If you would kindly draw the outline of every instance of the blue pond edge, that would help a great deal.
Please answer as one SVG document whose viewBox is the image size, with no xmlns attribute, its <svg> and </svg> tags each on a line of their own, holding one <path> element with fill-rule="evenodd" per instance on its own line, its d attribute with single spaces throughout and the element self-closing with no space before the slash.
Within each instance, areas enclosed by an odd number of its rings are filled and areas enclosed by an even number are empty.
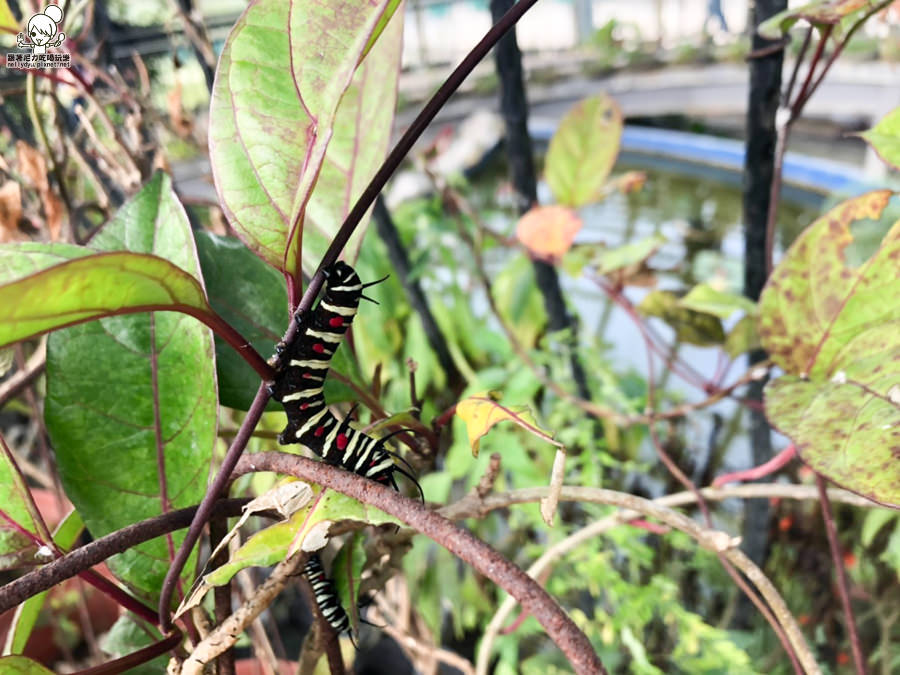
<svg viewBox="0 0 900 675">
<path fill-rule="evenodd" d="M 740 184 L 744 161 L 744 141 L 673 130 L 626 125 L 622 137 L 620 157 L 621 162 L 638 161 L 642 164 L 732 184 Z M 818 204 L 830 193 L 857 191 L 861 188 L 872 188 L 871 182 L 859 168 L 841 162 L 787 152 L 783 168 L 784 198 L 794 202 Z M 548 143 L 556 128 L 555 124 L 538 121 L 529 125 L 533 139 Z"/>
</svg>

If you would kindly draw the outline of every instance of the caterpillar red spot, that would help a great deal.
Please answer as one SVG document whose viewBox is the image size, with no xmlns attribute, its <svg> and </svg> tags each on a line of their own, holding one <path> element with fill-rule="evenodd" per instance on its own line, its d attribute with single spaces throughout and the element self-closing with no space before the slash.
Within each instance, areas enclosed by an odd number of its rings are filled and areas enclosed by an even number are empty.
<svg viewBox="0 0 900 675">
<path fill-rule="evenodd" d="M 331 327 L 342 327 L 343 325 L 343 318 L 341 317 L 332 317 L 328 322 Z"/>
<path fill-rule="evenodd" d="M 312 350 L 317 353 L 324 353 L 325 349 L 323 345 L 321 343 L 317 343 L 312 346 Z"/>
</svg>

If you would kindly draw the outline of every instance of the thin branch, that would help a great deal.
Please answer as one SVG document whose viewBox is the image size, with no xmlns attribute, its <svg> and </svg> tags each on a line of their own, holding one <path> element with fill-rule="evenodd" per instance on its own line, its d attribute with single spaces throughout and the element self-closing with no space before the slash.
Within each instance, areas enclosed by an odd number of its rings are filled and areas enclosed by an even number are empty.
<svg viewBox="0 0 900 675">
<path fill-rule="evenodd" d="M 712 484 L 715 488 L 731 482 L 758 480 L 778 471 L 792 461 L 796 456 L 796 449 L 794 444 L 790 444 L 769 461 L 759 466 L 748 469 L 726 474 L 716 477 Z"/>
<path fill-rule="evenodd" d="M 763 595 L 781 624 L 807 673 L 818 675 L 821 671 L 798 625 L 778 592 L 761 570 L 744 554 L 736 546 L 736 541 L 726 533 L 704 528 L 693 520 L 661 505 L 659 500 L 651 501 L 628 494 L 605 490 L 606 496 L 605 503 L 618 506 L 623 510 L 585 527 L 549 548 L 527 571 L 531 577 L 537 576 L 553 562 L 578 546 L 626 520 L 634 518 L 639 514 L 655 518 L 690 535 L 702 546 L 713 552 L 722 554 L 729 562 L 742 571 Z M 486 674 L 492 645 L 499 631 L 517 603 L 511 598 L 507 598 L 489 624 L 481 643 L 476 664 L 476 672 L 480 675 Z"/>
<path fill-rule="evenodd" d="M 47 564 L 24 575 L 0 588 L 0 613 L 7 611 L 34 595 L 50 588 L 107 559 L 136 545 L 163 535 L 169 532 L 187 527 L 198 508 L 190 507 L 152 518 L 136 523 L 86 544 Z M 240 515 L 242 508 L 250 499 L 231 499 L 217 503 L 213 513 L 233 516 Z"/>
<path fill-rule="evenodd" d="M 492 511 L 509 507 L 513 505 L 538 502 L 549 494 L 549 487 L 535 487 L 518 489 L 502 493 L 492 493 L 481 498 L 472 491 L 459 500 L 438 510 L 439 514 L 453 521 L 471 518 L 482 518 Z M 702 488 L 700 492 L 704 498 L 710 501 L 720 501 L 733 498 L 746 499 L 765 499 L 778 498 L 805 501 L 818 500 L 820 496 L 815 486 L 780 483 L 755 483 L 739 486 Z M 560 495 L 560 501 L 608 504 L 611 495 L 621 494 L 600 488 L 576 486 L 563 486 Z M 830 500 L 861 508 L 880 508 L 881 505 L 843 489 L 831 488 L 827 492 Z M 653 501 L 657 504 L 668 508 L 694 505 L 697 500 L 696 493 L 685 491 L 664 496 Z"/>
<path fill-rule="evenodd" d="M 339 230 L 325 254 L 318 270 L 303 297 L 311 296 L 309 305 L 318 293 L 324 280 L 320 270 L 333 263 L 359 223 L 396 169 L 407 155 L 422 133 L 450 97 L 502 36 L 535 4 L 537 0 L 520 0 L 492 27 L 456 68 L 428 102 L 398 142 L 361 195 Z"/>
<path fill-rule="evenodd" d="M 270 471 L 286 474 L 311 481 L 377 507 L 435 541 L 515 597 L 539 622 L 568 659 L 577 673 L 602 673 L 606 672 L 587 638 L 550 595 L 519 568 L 482 541 L 416 501 L 402 496 L 389 488 L 339 468 L 286 453 L 264 452 L 241 459 L 235 470 L 234 479 L 249 472 Z"/>
<path fill-rule="evenodd" d="M 205 665 L 222 653 L 232 647 L 246 627 L 266 609 L 287 584 L 305 559 L 305 555 L 297 554 L 278 563 L 269 577 L 257 590 L 254 595 L 248 598 L 226 621 L 221 624 L 199 643 L 182 665 L 181 675 L 201 675 Z"/>
<path fill-rule="evenodd" d="M 168 570 L 162 586 L 158 610 L 160 623 L 163 630 L 168 630 L 171 625 L 170 610 L 172 595 L 183 568 L 206 523 L 213 513 L 216 503 L 230 481 L 230 475 L 241 456 L 250 438 L 264 411 L 269 399 L 265 384 L 261 383 L 257 393 L 238 431 L 229 448 L 216 476 L 198 507 L 188 530 Z"/>
<path fill-rule="evenodd" d="M 826 486 L 826 481 L 821 475 L 817 474 L 816 479 L 816 486 L 820 496 L 820 505 L 836 575 L 839 595 L 845 616 L 845 620 L 857 675 L 865 675 L 866 671 L 865 662 L 862 652 L 860 640 L 850 599 L 849 586 L 845 569 L 843 555 L 837 533 L 832 509 Z"/>
<path fill-rule="evenodd" d="M 173 649 L 182 641 L 182 634 L 176 630 L 161 640 L 130 654 L 98 666 L 78 671 L 74 675 L 111 675 L 126 672 L 139 665 L 147 663 Z"/>
<path fill-rule="evenodd" d="M 218 585 L 213 589 L 214 599 L 214 616 L 216 625 L 220 625 L 232 614 L 231 593 L 231 581 Z M 220 543 L 228 534 L 227 517 L 223 516 L 210 518 L 209 527 L 210 550 L 216 551 Z M 217 658 L 217 675 L 235 675 L 234 651 L 228 648 Z M 211 572 L 228 561 L 228 549 L 224 548 L 210 559 L 206 565 Z M 207 633 L 203 638 L 207 637 Z"/>
<path fill-rule="evenodd" d="M 40 343 L 25 363 L 24 367 L 19 369 L 0 385 L 0 409 L 4 406 L 7 402 L 35 380 L 44 370 L 47 359 L 47 338 L 42 338 Z"/>
<path fill-rule="evenodd" d="M 814 29 L 814 27 L 810 24 L 807 30 L 801 47 L 796 57 L 788 85 L 784 91 L 782 98 L 782 105 L 786 106 L 790 100 L 800 67 L 808 49 Z"/>
</svg>

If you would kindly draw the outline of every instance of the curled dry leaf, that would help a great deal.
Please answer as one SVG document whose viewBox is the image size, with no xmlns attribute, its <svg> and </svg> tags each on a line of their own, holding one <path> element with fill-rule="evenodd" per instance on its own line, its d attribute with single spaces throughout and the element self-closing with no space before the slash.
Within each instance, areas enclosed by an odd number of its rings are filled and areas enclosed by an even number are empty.
<svg viewBox="0 0 900 675">
<path fill-rule="evenodd" d="M 534 257 L 553 263 L 557 262 L 572 246 L 575 236 L 580 230 L 583 224 L 576 212 L 568 207 L 558 206 L 536 206 L 524 214 L 517 223 L 516 235 L 519 240 L 531 253 Z"/>
<path fill-rule="evenodd" d="M 562 444 L 557 441 L 547 432 L 539 428 L 530 409 L 526 405 L 504 406 L 497 401 L 497 395 L 492 392 L 483 392 L 469 397 L 459 403 L 456 408 L 456 414 L 465 422 L 473 455 L 477 456 L 480 448 L 480 439 L 496 424 L 503 421 L 512 421 L 530 433 L 560 448 L 564 448 Z"/>
</svg>

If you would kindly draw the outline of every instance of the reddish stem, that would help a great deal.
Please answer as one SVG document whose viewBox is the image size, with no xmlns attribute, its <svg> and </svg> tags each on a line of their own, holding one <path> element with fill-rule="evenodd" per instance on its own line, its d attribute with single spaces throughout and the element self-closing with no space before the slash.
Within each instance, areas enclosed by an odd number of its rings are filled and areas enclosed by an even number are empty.
<svg viewBox="0 0 900 675">
<path fill-rule="evenodd" d="M 795 458 L 797 453 L 794 444 L 790 444 L 782 451 L 776 455 L 769 461 L 759 466 L 748 469 L 722 475 L 715 478 L 712 484 L 713 487 L 720 487 L 731 482 L 736 482 L 757 480 L 767 476 L 779 470 L 785 466 Z"/>
<path fill-rule="evenodd" d="M 850 599 L 849 586 L 846 573 L 843 554 L 837 534 L 831 504 L 827 492 L 827 485 L 825 479 L 818 473 L 816 479 L 822 513 L 831 554 L 836 573 L 838 590 L 845 617 L 845 621 L 848 632 L 857 675 L 865 675 L 866 671 L 863 654 Z"/>
</svg>

